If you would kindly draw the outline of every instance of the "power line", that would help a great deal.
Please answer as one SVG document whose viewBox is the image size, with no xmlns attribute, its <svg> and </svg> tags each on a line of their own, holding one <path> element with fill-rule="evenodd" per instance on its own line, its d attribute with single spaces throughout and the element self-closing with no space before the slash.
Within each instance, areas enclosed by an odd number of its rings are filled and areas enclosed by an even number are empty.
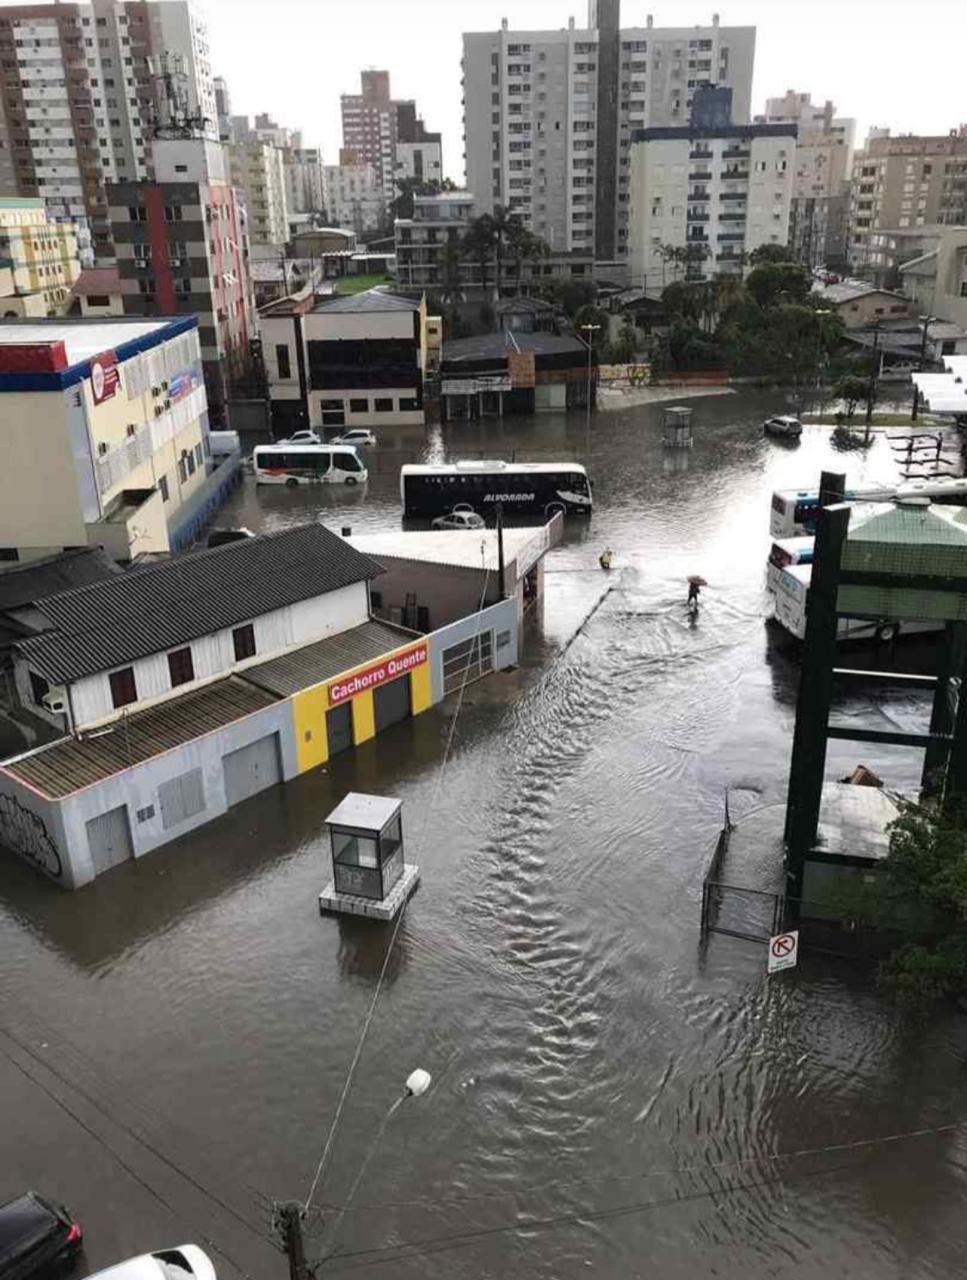
<svg viewBox="0 0 967 1280">
<path fill-rule="evenodd" d="M 363 1203 L 354 1206 L 329 1204 L 323 1206 L 330 1211 L 355 1212 L 396 1208 L 436 1208 L 452 1205 L 469 1204 L 529 1195 L 572 1190 L 592 1185 L 598 1186 L 644 1180 L 650 1178 L 682 1176 L 739 1169 L 751 1164 L 797 1160 L 825 1154 L 841 1153 L 956 1131 L 967 1122 L 964 1118 L 944 1125 L 788 1152 L 766 1153 L 731 1160 L 679 1166 L 627 1174 L 616 1174 L 564 1181 L 550 1181 L 496 1191 L 445 1197 L 437 1199 L 419 1198 L 404 1200 Z"/>
<path fill-rule="evenodd" d="M 269 1237 L 257 1229 L 252 1223 L 214 1192 L 209 1189 L 190 1173 L 176 1163 L 130 1126 L 107 1111 L 99 1101 L 74 1082 L 64 1077 L 52 1064 L 41 1058 L 6 1027 L 0 1027 L 0 1031 L 24 1053 L 68 1088 L 73 1090 L 96 1110 L 135 1142 L 141 1145 L 163 1164 L 173 1171 L 261 1240 L 272 1243 Z M 4 1054 L 24 1075 L 30 1074 L 8 1054 Z M 34 1077 L 29 1077 L 50 1096 L 55 1097 Z M 61 1101 L 60 1105 L 83 1124 L 81 1120 Z M 108 1150 L 113 1151 L 109 1144 L 98 1138 Z"/>
<path fill-rule="evenodd" d="M 303 1214 L 309 1209 L 321 1178 L 327 1165 L 344 1108 L 376 1009 L 395 944 L 408 906 L 408 899 L 403 902 L 397 917 L 386 949 L 374 992 L 362 1027 L 320 1158 L 303 1204 Z M 479 662 L 482 618 L 491 571 L 485 560 L 484 547 L 482 543 L 482 558 L 485 562 L 484 580 L 477 612 L 477 628 L 470 645 L 457 700 L 436 782 L 426 814 L 422 835 L 424 840 L 436 806 L 452 747 L 472 662 L 476 653 Z M 503 581 L 499 591 L 503 599 Z"/>
</svg>

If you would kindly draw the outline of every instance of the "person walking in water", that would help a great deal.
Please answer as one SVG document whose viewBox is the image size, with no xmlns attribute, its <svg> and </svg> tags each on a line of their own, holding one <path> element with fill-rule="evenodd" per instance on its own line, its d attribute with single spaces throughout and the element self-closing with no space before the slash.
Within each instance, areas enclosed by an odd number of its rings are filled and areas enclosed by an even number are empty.
<svg viewBox="0 0 967 1280">
<path fill-rule="evenodd" d="M 687 603 L 690 608 L 693 604 L 697 607 L 699 603 L 700 589 L 699 583 L 692 579 L 689 584 Z"/>
<path fill-rule="evenodd" d="M 604 570 L 610 570 L 613 557 L 613 553 L 610 547 L 606 547 L 601 553 L 599 557 L 599 561 L 600 567 Z"/>
</svg>

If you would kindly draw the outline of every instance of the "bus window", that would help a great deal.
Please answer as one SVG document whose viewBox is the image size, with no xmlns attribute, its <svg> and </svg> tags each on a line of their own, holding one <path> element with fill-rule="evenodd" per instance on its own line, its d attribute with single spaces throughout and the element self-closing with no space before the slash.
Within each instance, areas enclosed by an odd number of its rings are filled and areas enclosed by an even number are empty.
<svg viewBox="0 0 967 1280">
<path fill-rule="evenodd" d="M 334 466 L 338 469 L 348 472 L 358 472 L 362 470 L 362 465 L 356 456 L 349 452 L 336 452 L 333 456 Z"/>
</svg>

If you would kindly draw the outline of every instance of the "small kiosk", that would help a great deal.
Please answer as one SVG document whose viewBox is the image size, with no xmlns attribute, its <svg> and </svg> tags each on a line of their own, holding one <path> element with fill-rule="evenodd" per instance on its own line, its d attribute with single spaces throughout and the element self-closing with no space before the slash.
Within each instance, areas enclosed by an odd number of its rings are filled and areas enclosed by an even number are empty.
<svg viewBox="0 0 967 1280">
<path fill-rule="evenodd" d="M 397 799 L 349 792 L 325 820 L 329 829 L 333 877 L 319 897 L 319 910 L 352 914 L 387 921 L 394 918 L 419 881 L 419 867 L 405 862 L 401 818 L 402 803 Z"/>
<path fill-rule="evenodd" d="M 666 407 L 663 412 L 663 444 L 670 447 L 685 449 L 690 448 L 693 442 L 692 433 L 692 409 L 684 406 Z"/>
</svg>

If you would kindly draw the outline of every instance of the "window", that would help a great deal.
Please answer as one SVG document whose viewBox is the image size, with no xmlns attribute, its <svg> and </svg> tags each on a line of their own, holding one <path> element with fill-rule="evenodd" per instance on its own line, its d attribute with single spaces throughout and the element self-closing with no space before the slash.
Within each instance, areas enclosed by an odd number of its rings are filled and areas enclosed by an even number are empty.
<svg viewBox="0 0 967 1280">
<path fill-rule="evenodd" d="M 29 676 L 32 700 L 37 705 L 41 705 L 43 697 L 50 692 L 50 684 L 45 678 L 37 673 L 30 671 Z"/>
<path fill-rule="evenodd" d="M 368 398 L 350 398 L 350 411 L 354 413 L 369 413 L 369 402 Z"/>
<path fill-rule="evenodd" d="M 15 548 L 0 548 L 0 562 L 14 562 L 19 561 L 19 551 Z"/>
<path fill-rule="evenodd" d="M 289 379 L 291 375 L 290 352 L 287 344 L 277 344 L 275 350 L 279 379 Z"/>
<path fill-rule="evenodd" d="M 374 412 L 393 412 L 393 402 L 392 398 L 377 397 L 374 401 Z"/>
<path fill-rule="evenodd" d="M 164 474 L 158 481 L 158 487 L 162 497 L 163 502 L 168 502 L 169 498 L 169 488 L 167 478 Z"/>
<path fill-rule="evenodd" d="M 253 624 L 246 624 L 234 629 L 232 633 L 235 657 L 235 661 L 241 661 L 256 655 L 256 644 Z"/>
<path fill-rule="evenodd" d="M 418 411 L 420 407 L 418 399 L 414 397 L 401 397 L 399 401 L 399 408 L 400 412 Z"/>
<path fill-rule="evenodd" d="M 192 654 L 189 646 L 168 653 L 168 661 L 171 685 L 173 687 L 192 681 L 194 677 Z"/>
<path fill-rule="evenodd" d="M 370 603 L 372 610 L 381 609 L 383 604 L 381 592 L 370 590 Z"/>
<path fill-rule="evenodd" d="M 127 667 L 109 674 L 110 689 L 114 708 L 119 708 L 138 701 L 134 671 L 132 667 Z"/>
</svg>

